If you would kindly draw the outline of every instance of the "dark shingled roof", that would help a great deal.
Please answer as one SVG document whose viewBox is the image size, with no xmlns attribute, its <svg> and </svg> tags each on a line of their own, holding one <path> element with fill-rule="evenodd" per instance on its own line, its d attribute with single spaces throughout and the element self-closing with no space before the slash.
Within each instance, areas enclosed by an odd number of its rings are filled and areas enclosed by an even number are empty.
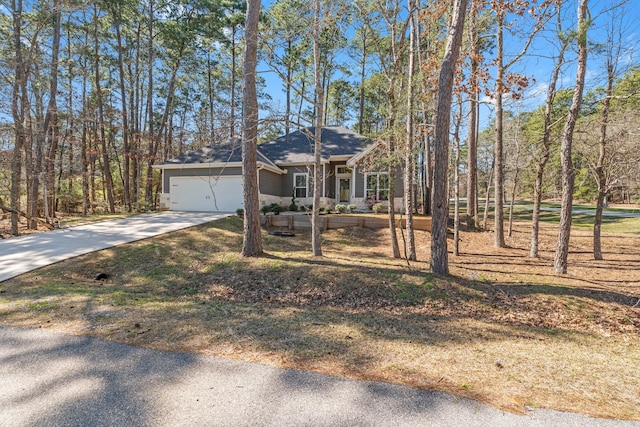
<svg viewBox="0 0 640 427">
<path fill-rule="evenodd" d="M 241 146 L 242 142 L 240 138 L 234 137 L 217 144 L 213 144 L 194 151 L 189 151 L 182 155 L 164 162 L 165 165 L 176 164 L 220 163 L 242 163 Z M 257 160 L 266 164 L 275 166 L 271 160 L 266 157 L 259 149 Z"/>
<path fill-rule="evenodd" d="M 290 133 L 289 138 L 282 136 L 274 140 L 258 145 L 257 161 L 276 167 L 275 164 L 302 163 L 313 163 L 314 144 L 313 137 L 315 131 L 314 127 L 304 128 Z M 322 161 L 328 161 L 330 157 L 337 156 L 353 157 L 364 151 L 372 141 L 344 127 L 322 127 Z M 197 164 L 202 163 L 242 163 L 241 148 L 241 138 L 234 137 L 220 143 L 210 145 L 195 151 L 191 151 L 163 163 L 165 165 Z"/>
<path fill-rule="evenodd" d="M 313 161 L 314 145 L 313 136 L 315 131 L 314 127 L 304 128 L 290 133 L 289 138 L 282 136 L 274 140 L 259 145 L 260 150 L 273 161 L 277 164 L 296 163 L 309 163 Z M 331 156 L 354 156 L 365 150 L 370 140 L 344 127 L 323 127 L 321 140 L 322 144 L 322 150 L 321 154 L 324 161 L 328 161 Z"/>
</svg>

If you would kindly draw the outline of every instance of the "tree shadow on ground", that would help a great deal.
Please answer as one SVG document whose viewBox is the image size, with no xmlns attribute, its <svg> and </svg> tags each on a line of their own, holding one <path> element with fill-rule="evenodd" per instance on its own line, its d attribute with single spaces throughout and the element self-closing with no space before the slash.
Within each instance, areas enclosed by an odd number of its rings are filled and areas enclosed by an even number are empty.
<svg viewBox="0 0 640 427">
<path fill-rule="evenodd" d="M 161 352 L 152 353 L 136 347 L 84 337 L 75 337 L 43 330 L 30 330 L 0 327 L 0 366 L 3 372 L 3 398 L 0 402 L 0 412 L 8 425 L 125 425 L 148 426 L 156 425 L 158 408 L 151 405 L 152 397 L 157 389 L 178 380 L 194 364 L 194 356 L 185 353 L 176 358 Z"/>
</svg>

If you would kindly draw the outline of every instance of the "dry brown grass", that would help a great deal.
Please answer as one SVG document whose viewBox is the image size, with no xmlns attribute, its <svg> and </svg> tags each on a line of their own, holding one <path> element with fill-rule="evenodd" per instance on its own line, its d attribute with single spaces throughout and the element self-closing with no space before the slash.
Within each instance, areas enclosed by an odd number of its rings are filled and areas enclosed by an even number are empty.
<svg viewBox="0 0 640 427">
<path fill-rule="evenodd" d="M 242 227 L 238 219 L 229 219 L 77 258 L 0 284 L 0 320 L 2 324 L 50 328 L 167 350 L 198 352 L 358 378 L 378 380 L 452 392 L 514 411 L 536 406 L 625 419 L 640 419 L 640 307 L 634 306 L 640 296 L 640 235 L 606 235 L 605 261 L 593 262 L 589 252 L 589 231 L 574 230 L 569 275 L 555 276 L 552 265 L 555 228 L 544 225 L 540 260 L 528 258 L 528 223 L 518 223 L 507 249 L 493 249 L 491 233 L 462 233 L 461 256 L 450 258 L 452 277 L 437 278 L 428 274 L 429 234 L 418 234 L 419 261 L 411 264 L 391 258 L 386 230 L 335 229 L 323 235 L 324 258 L 311 257 L 308 233 L 289 238 L 264 235 L 267 257 L 247 260 L 239 256 Z M 98 270 L 111 274 L 107 283 L 91 280 Z"/>
</svg>

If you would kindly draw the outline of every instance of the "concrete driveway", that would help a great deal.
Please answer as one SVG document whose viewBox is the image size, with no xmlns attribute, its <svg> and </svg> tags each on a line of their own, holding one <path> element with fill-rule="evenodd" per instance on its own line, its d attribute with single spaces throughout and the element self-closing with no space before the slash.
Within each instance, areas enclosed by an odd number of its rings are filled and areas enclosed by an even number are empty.
<svg viewBox="0 0 640 427">
<path fill-rule="evenodd" d="M 176 212 L 175 211 L 139 215 L 126 218 L 103 221 L 96 223 L 8 239 L 0 240 L 0 282 L 41 267 L 80 255 L 182 229 L 208 222 L 228 216 L 228 213 Z"/>
</svg>

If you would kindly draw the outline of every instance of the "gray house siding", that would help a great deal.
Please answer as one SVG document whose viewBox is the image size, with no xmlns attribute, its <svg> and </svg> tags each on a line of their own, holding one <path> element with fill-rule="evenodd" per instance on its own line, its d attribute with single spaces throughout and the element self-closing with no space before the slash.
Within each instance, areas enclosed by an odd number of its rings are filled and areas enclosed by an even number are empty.
<svg viewBox="0 0 640 427">
<path fill-rule="evenodd" d="M 365 172 L 362 172 L 356 168 L 356 174 L 355 193 L 355 197 L 360 198 L 365 198 Z M 396 171 L 394 182 L 395 182 L 395 197 L 400 198 L 404 197 L 404 193 L 403 188 L 404 185 L 403 180 L 403 171 L 399 166 Z"/>
<path fill-rule="evenodd" d="M 237 167 L 228 167 L 226 168 L 200 168 L 170 169 L 165 169 L 163 175 L 163 193 L 169 193 L 170 185 L 170 177 L 183 177 L 206 176 L 228 176 L 241 175 L 241 168 Z"/>
<path fill-rule="evenodd" d="M 336 166 L 345 166 L 347 162 L 334 162 L 326 166 L 326 182 L 325 187 L 326 197 L 333 199 L 337 198 L 336 187 Z"/>
<path fill-rule="evenodd" d="M 394 183 L 395 181 L 395 194 L 394 194 L 396 198 L 400 198 L 404 197 L 404 193 L 403 186 L 404 188 L 403 176 L 403 172 L 402 170 L 399 166 L 396 170 Z"/>
<path fill-rule="evenodd" d="M 355 197 L 358 198 L 364 198 L 365 196 L 365 175 L 356 168 L 355 179 Z"/>
<path fill-rule="evenodd" d="M 308 190 L 307 197 L 313 197 L 313 185 L 312 181 L 313 177 L 313 169 L 305 166 L 287 167 L 281 167 L 281 168 L 287 171 L 287 174 L 281 176 L 282 182 L 282 197 L 290 197 L 293 195 L 294 185 L 294 178 L 295 174 L 300 173 L 306 173 L 309 177 L 307 185 L 308 185 Z"/>
<path fill-rule="evenodd" d="M 280 197 L 285 196 L 282 193 L 282 186 L 281 184 L 283 179 L 287 179 L 287 175 L 280 175 L 268 170 L 262 169 L 259 173 L 259 190 L 261 194 L 266 195 L 270 195 Z"/>
</svg>

